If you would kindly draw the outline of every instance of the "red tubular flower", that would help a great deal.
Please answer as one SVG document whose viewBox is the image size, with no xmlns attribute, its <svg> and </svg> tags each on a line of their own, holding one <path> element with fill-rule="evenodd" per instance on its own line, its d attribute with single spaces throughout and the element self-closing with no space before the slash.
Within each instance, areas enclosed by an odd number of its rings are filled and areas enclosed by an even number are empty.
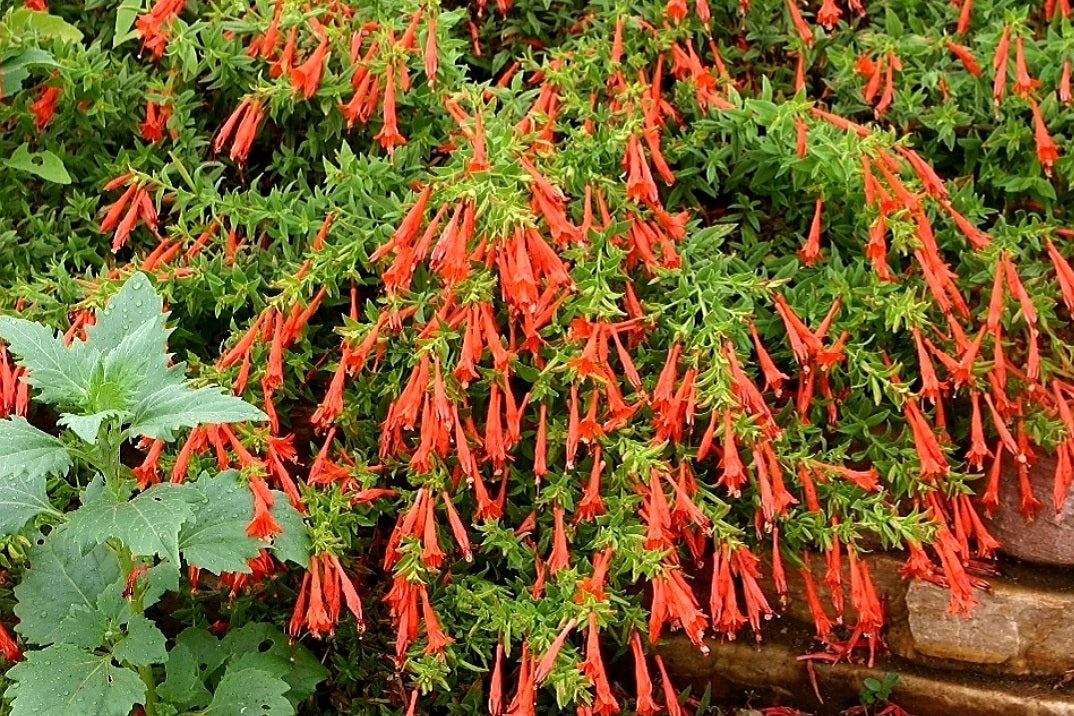
<svg viewBox="0 0 1074 716">
<path fill-rule="evenodd" d="M 9 662 L 16 662 L 22 660 L 23 656 L 23 652 L 15 640 L 4 626 L 0 623 L 0 654 Z"/>
<path fill-rule="evenodd" d="M 172 110 L 171 105 L 166 104 L 162 105 L 151 101 L 146 104 L 145 120 L 139 124 L 139 129 L 144 140 L 151 143 L 161 141 L 163 138 L 166 125 L 170 118 Z"/>
<path fill-rule="evenodd" d="M 396 90 L 395 65 L 394 61 L 388 61 L 384 76 L 385 90 L 383 104 L 383 127 L 374 138 L 390 155 L 396 147 L 406 144 L 407 139 L 399 132 L 396 111 Z"/>
<path fill-rule="evenodd" d="M 1064 62 L 1060 80 L 1057 89 L 1057 98 L 1064 105 L 1068 106 L 1072 103 L 1071 80 L 1071 60 L 1067 58 Z"/>
<path fill-rule="evenodd" d="M 827 640 L 832 628 L 832 622 L 819 598 L 812 571 L 809 566 L 808 554 L 806 554 L 805 564 L 799 571 L 804 583 L 807 601 L 815 626 L 817 639 L 823 642 Z"/>
<path fill-rule="evenodd" d="M 530 653 L 528 643 L 523 642 L 522 653 L 520 659 L 518 687 L 514 697 L 508 706 L 505 716 L 535 716 L 535 698 L 536 700 L 533 657 Z M 499 668 L 499 660 L 496 667 Z M 496 709 L 490 709 L 495 713 Z"/>
<path fill-rule="evenodd" d="M 454 643 L 454 639 L 443 632 L 436 614 L 431 605 L 425 585 L 420 585 L 419 590 L 422 612 L 422 617 L 426 627 L 427 644 L 424 650 L 424 654 L 442 654 L 448 645 Z"/>
<path fill-rule="evenodd" d="M 830 32 L 841 18 L 842 12 L 834 0 L 823 0 L 821 7 L 817 13 L 816 18 L 817 22 Z"/>
<path fill-rule="evenodd" d="M 966 70 L 975 77 L 980 77 L 982 74 L 982 70 L 969 48 L 958 44 L 950 40 L 946 40 L 945 45 L 962 63 Z"/>
<path fill-rule="evenodd" d="M 184 8 L 186 0 L 157 0 L 149 12 L 139 16 L 135 22 L 136 32 L 143 40 L 143 50 L 149 50 L 155 60 L 161 59 L 168 46 L 170 28 L 175 19 Z"/>
<path fill-rule="evenodd" d="M 534 675 L 534 681 L 538 686 L 544 681 L 551 672 L 553 668 L 557 657 L 570 633 L 577 624 L 576 619 L 570 619 L 564 626 L 554 640 L 536 668 Z"/>
<path fill-rule="evenodd" d="M 561 505 L 557 504 L 553 507 L 554 527 L 553 548 L 547 563 L 550 571 L 554 574 L 570 566 L 570 553 L 564 525 L 564 509 Z"/>
<path fill-rule="evenodd" d="M 246 162 L 251 147 L 264 117 L 261 100 L 256 98 L 246 97 L 232 113 L 219 132 L 213 144 L 213 153 L 219 153 L 227 142 L 231 140 L 230 158 L 241 166 Z"/>
<path fill-rule="evenodd" d="M 958 35 L 965 35 L 969 29 L 973 5 L 973 0 L 962 0 L 962 4 L 956 31 Z"/>
<path fill-rule="evenodd" d="M 150 449 L 141 465 L 131 471 L 136 478 L 140 489 L 144 489 L 150 485 L 160 482 L 159 467 L 159 460 L 165 444 L 163 440 L 157 439 L 152 442 Z"/>
<path fill-rule="evenodd" d="M 59 87 L 45 87 L 42 91 L 40 97 L 33 103 L 29 106 L 29 110 L 35 117 L 35 123 L 36 129 L 40 132 L 44 131 L 51 122 L 56 110 L 57 101 L 62 91 Z"/>
<path fill-rule="evenodd" d="M 638 716 L 653 716 L 661 710 L 660 706 L 653 700 L 652 685 L 640 636 L 634 629 L 631 634 L 631 647 L 634 660 L 634 669 L 636 689 L 636 700 L 634 712 Z"/>
<path fill-rule="evenodd" d="M 790 14 L 793 25 L 802 42 L 808 47 L 812 47 L 815 40 L 812 29 L 804 19 L 798 6 L 796 0 L 787 0 L 787 7 Z"/>
<path fill-rule="evenodd" d="M 305 100 L 311 99 L 321 84 L 324 66 L 329 54 L 329 45 L 327 37 L 322 38 L 317 48 L 303 64 L 290 70 L 290 79 L 295 92 L 303 96 Z"/>
<path fill-rule="evenodd" d="M 668 716 L 683 716 L 682 706 L 679 703 L 678 696 L 673 686 L 662 659 L 658 653 L 655 658 L 661 676 L 662 688 L 666 706 L 668 710 Z"/>
<path fill-rule="evenodd" d="M 607 598 L 604 589 L 608 571 L 612 557 L 614 553 L 613 548 L 608 547 L 593 557 L 593 570 L 592 574 L 579 582 L 575 602 L 584 603 L 584 595 L 591 595 L 599 601 L 603 601 Z"/>
<path fill-rule="evenodd" d="M 1052 138 L 1043 119 L 1039 105 L 1035 102 L 1031 102 L 1034 125 L 1034 132 L 1037 157 L 1046 174 L 1050 177 L 1052 168 L 1060 153 L 1059 147 Z"/>
<path fill-rule="evenodd" d="M 1007 24 L 1004 28 L 993 58 L 993 67 L 995 71 L 993 90 L 994 101 L 997 106 L 1001 103 L 1005 95 L 1011 26 Z M 965 0 L 967 5 L 971 0 Z"/>
<path fill-rule="evenodd" d="M 425 515 L 422 539 L 423 544 L 422 563 L 432 570 L 439 570 L 442 565 L 446 554 L 440 549 L 435 513 L 435 506 L 432 499 L 426 499 Z"/>
<path fill-rule="evenodd" d="M 689 9 L 685 0 L 668 0 L 665 12 L 676 24 L 681 23 L 688 13 Z"/>
<path fill-rule="evenodd" d="M 1032 78 L 1029 74 L 1025 58 L 1024 49 L 1024 38 L 1020 35 L 1016 41 L 1016 80 L 1013 89 L 1016 94 L 1026 100 L 1034 90 L 1040 86 L 1040 82 Z"/>
<path fill-rule="evenodd" d="M 1056 276 L 1063 302 L 1069 312 L 1074 313 L 1074 269 L 1050 240 L 1045 240 L 1048 254 L 1056 271 Z"/>
<path fill-rule="evenodd" d="M 282 528 L 275 520 L 270 511 L 275 499 L 264 480 L 259 477 L 252 477 L 249 483 L 250 489 L 254 496 L 254 517 L 247 527 L 246 531 L 249 536 L 266 539 L 283 532 Z"/>
<path fill-rule="evenodd" d="M 986 443 L 982 423 L 978 391 L 971 391 L 972 414 L 971 423 L 971 446 L 966 455 L 966 461 L 977 470 L 983 469 L 984 458 L 991 455 Z"/>
<path fill-rule="evenodd" d="M 592 464 L 589 478 L 583 496 L 578 505 L 575 515 L 575 523 L 590 521 L 601 515 L 605 514 L 606 510 L 601 494 L 601 477 L 605 466 L 602 456 L 602 447 L 597 443 L 593 448 L 592 455 Z"/>
<path fill-rule="evenodd" d="M 799 250 L 798 255 L 801 259 L 808 267 L 813 267 L 821 256 L 820 240 L 822 227 L 822 215 L 824 203 L 823 198 L 817 198 L 815 206 L 814 214 L 807 240 L 804 246 Z"/>
<path fill-rule="evenodd" d="M 586 676 L 594 686 L 595 690 L 593 713 L 604 716 L 618 713 L 620 709 L 619 703 L 613 695 L 600 652 L 599 629 L 596 612 L 590 612 L 586 645 L 586 658 L 580 667 L 582 674 Z"/>
</svg>

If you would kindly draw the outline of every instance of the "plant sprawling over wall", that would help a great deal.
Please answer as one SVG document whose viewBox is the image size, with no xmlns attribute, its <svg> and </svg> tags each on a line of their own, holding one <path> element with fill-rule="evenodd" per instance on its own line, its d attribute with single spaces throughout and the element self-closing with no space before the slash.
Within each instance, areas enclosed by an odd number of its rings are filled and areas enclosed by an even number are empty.
<svg viewBox="0 0 1074 716">
<path fill-rule="evenodd" d="M 221 384 L 265 412 L 268 420 L 149 436 L 122 457 L 142 488 L 235 467 L 254 493 L 254 537 L 277 537 L 270 487 L 302 513 L 313 550 L 305 568 L 262 552 L 245 575 L 189 573 L 198 592 L 176 606 L 175 620 L 198 626 L 272 621 L 321 655 L 331 675 L 311 713 L 444 712 L 521 716 L 559 707 L 592 714 L 678 712 L 676 692 L 652 646 L 679 628 L 703 651 L 705 638 L 758 633 L 778 607 L 759 586 L 784 594 L 788 569 L 803 573 L 820 645 L 840 658 L 872 658 L 885 620 L 862 554 L 878 547 L 907 550 L 907 575 L 949 584 L 953 611 L 974 607 L 975 564 L 998 547 L 981 522 L 982 510 L 1058 510 L 1074 478 L 1074 370 L 1069 323 L 1074 304 L 1070 211 L 1073 37 L 1068 1 L 646 0 L 449 2 L 437 0 L 31 0 L 0 15 L 0 311 L 49 324 L 80 346 L 99 309 L 135 271 L 148 275 L 170 310 L 170 346 L 196 380 Z M 32 389 L 33 371 L 0 352 L 0 414 L 54 420 Z M 1058 454 L 1054 500 L 1040 505 L 1029 488 L 1028 469 L 1043 451 Z M 7 565 L 16 581 L 27 565 L 18 540 L 50 523 L 48 512 L 8 539 Z M 50 481 L 49 494 L 73 494 L 79 471 Z M 1000 480 L 1019 481 L 1019 504 L 1001 504 Z M 621 656 L 634 673 L 620 680 L 605 665 Z"/>
</svg>

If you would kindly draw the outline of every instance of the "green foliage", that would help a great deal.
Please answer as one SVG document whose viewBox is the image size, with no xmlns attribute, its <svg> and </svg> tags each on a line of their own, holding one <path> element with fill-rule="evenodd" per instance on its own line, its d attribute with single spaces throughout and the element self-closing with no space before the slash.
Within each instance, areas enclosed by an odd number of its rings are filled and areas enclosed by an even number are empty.
<svg viewBox="0 0 1074 716">
<path fill-rule="evenodd" d="M 233 470 L 191 482 L 157 484 L 141 490 L 119 458 L 124 441 L 143 435 L 168 437 L 175 427 L 265 418 L 263 413 L 235 397 L 220 395 L 217 388 L 191 388 L 180 365 L 168 366 L 164 303 L 143 273 L 132 276 L 98 315 L 85 340 L 66 342 L 46 327 L 21 319 L 3 318 L 0 334 L 31 373 L 40 402 L 79 412 L 61 412 L 56 423 L 74 435 L 58 439 L 16 416 L 0 422 L 0 446 L 3 455 L 0 494 L 0 527 L 6 535 L 25 530 L 32 519 L 39 535 L 27 555 L 29 564 L 14 589 L 19 634 L 36 648 L 8 672 L 12 683 L 7 692 L 13 714 L 78 713 L 126 716 L 137 703 L 151 716 L 202 706 L 191 683 L 183 694 L 172 690 L 173 705 L 157 700 L 158 680 L 164 692 L 173 671 L 158 679 L 171 659 L 167 636 L 145 612 L 167 591 L 178 592 L 180 566 L 187 565 L 220 574 L 251 571 L 248 563 L 273 543 L 246 534 L 255 510 L 253 497 Z M 275 714 L 295 713 L 285 694 L 307 697 L 324 674 L 308 652 L 281 647 L 272 627 L 251 623 L 231 633 L 216 650 L 223 654 L 216 665 L 228 667 L 204 713 L 239 713 L 244 707 Z M 86 485 L 62 483 L 68 493 L 75 486 L 78 506 L 62 511 L 50 500 L 46 478 L 79 477 L 93 475 Z M 288 535 L 282 551 L 298 562 L 306 560 L 302 535 Z M 289 530 L 305 533 L 303 522 L 289 505 L 279 510 Z M 184 412 L 177 417 L 158 412 L 170 400 L 180 400 Z M 231 647 L 251 632 L 270 645 L 242 642 L 242 648 Z M 247 668 L 252 656 L 275 668 Z M 179 640 L 171 649 L 185 659 L 187 648 Z"/>
</svg>

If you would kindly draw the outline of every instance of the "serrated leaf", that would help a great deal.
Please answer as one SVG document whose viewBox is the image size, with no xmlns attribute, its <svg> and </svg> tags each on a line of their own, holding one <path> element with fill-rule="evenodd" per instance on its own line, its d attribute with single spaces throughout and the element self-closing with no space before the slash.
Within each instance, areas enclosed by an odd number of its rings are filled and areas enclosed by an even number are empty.
<svg viewBox="0 0 1074 716">
<path fill-rule="evenodd" d="M 312 546 L 309 534 L 303 517 L 293 506 L 285 494 L 278 491 L 273 491 L 275 501 L 271 511 L 273 517 L 283 530 L 280 534 L 274 536 L 271 548 L 277 558 L 282 561 L 290 561 L 304 568 L 308 567 L 310 553 Z"/>
<path fill-rule="evenodd" d="M 256 669 L 247 669 L 233 670 L 229 669 L 217 686 L 213 699 L 208 708 L 202 712 L 203 716 L 231 716 L 248 713 L 263 716 L 289 716 L 295 713 L 293 706 L 284 695 L 290 686 L 284 681 L 264 671 Z"/>
<path fill-rule="evenodd" d="M 114 665 L 109 656 L 99 656 L 71 645 L 61 644 L 38 651 L 27 652 L 25 660 L 12 667 L 6 674 L 14 682 L 6 692 L 6 697 L 14 699 L 10 716 L 42 716 L 46 714 L 91 714 L 95 716 L 128 716 L 135 704 L 144 702 L 145 685 L 134 670 Z"/>
<path fill-rule="evenodd" d="M 292 645 L 288 637 L 270 624 L 254 622 L 229 632 L 221 645 L 232 657 L 228 668 L 253 668 L 262 670 L 285 680 L 291 686 L 286 697 L 296 706 L 315 692 L 317 685 L 328 677 L 328 671 L 309 650 L 298 644 Z"/>
<path fill-rule="evenodd" d="M 99 354 L 85 343 L 76 340 L 68 347 L 63 338 L 51 329 L 28 320 L 0 315 L 0 337 L 6 341 L 11 351 L 20 357 L 19 363 L 30 371 L 28 379 L 31 385 L 39 390 L 42 402 L 76 406 L 86 397 L 91 377 L 99 359 Z"/>
<path fill-rule="evenodd" d="M 117 410 L 105 410 L 88 415 L 81 415 L 69 413 L 62 413 L 56 423 L 69 429 L 85 442 L 91 445 L 96 445 L 98 438 L 101 424 L 106 420 L 121 415 Z"/>
<path fill-rule="evenodd" d="M 62 160 L 51 151 L 45 150 L 30 153 L 28 143 L 23 143 L 12 154 L 10 158 L 4 160 L 4 164 L 13 169 L 33 174 L 47 181 L 60 184 L 70 184 L 72 180 Z"/>
<path fill-rule="evenodd" d="M 201 493 L 188 485 L 162 484 L 152 487 L 128 502 L 116 501 L 108 491 L 70 514 L 67 529 L 71 538 L 86 546 L 102 543 L 111 538 L 119 539 L 137 556 L 155 555 L 167 558 L 175 564 L 179 564 L 178 539 L 181 526 L 195 515 L 191 504 L 203 500 Z"/>
<path fill-rule="evenodd" d="M 99 595 L 122 579 L 118 559 L 112 550 L 102 544 L 84 555 L 76 543 L 66 537 L 66 528 L 59 528 L 28 552 L 30 568 L 24 572 L 21 582 L 13 589 L 17 602 L 13 611 L 20 620 L 15 629 L 30 643 L 44 645 L 67 640 L 86 625 L 67 620 L 74 606 L 80 606 L 89 612 L 96 612 Z"/>
<path fill-rule="evenodd" d="M 210 703 L 213 694 L 206 688 L 204 681 L 206 665 L 198 658 L 196 653 L 190 645 L 181 641 L 182 635 L 180 641 L 168 654 L 165 680 L 157 689 L 158 696 L 180 710 L 188 710 L 202 707 Z M 206 632 L 201 632 L 215 643 L 216 639 Z"/>
<path fill-rule="evenodd" d="M 180 574 L 179 567 L 174 563 L 164 560 L 149 569 L 144 577 L 148 586 L 143 595 L 143 605 L 147 608 L 157 603 L 164 593 L 178 591 Z"/>
<path fill-rule="evenodd" d="M 113 647 L 113 656 L 117 661 L 137 666 L 142 666 L 167 662 L 168 656 L 165 636 L 153 622 L 141 614 L 136 614 L 131 617 L 126 626 L 125 636 Z"/>
<path fill-rule="evenodd" d="M 87 340 L 94 348 L 103 353 L 113 350 L 121 344 L 127 336 L 148 322 L 164 318 L 163 299 L 158 295 L 147 276 L 141 272 L 136 272 L 124 282 L 120 289 L 109 301 L 107 305 L 96 313 L 96 323 L 87 329 Z"/>
<path fill-rule="evenodd" d="M 175 430 L 205 424 L 214 424 L 264 420 L 268 417 L 260 410 L 239 398 L 225 394 L 219 387 L 207 387 L 192 389 L 184 385 L 168 385 L 145 397 L 134 410 L 135 416 L 129 429 L 129 434 L 171 441 Z"/>
<path fill-rule="evenodd" d="M 225 572 L 250 572 L 247 561 L 255 557 L 266 543 L 246 534 L 246 528 L 253 515 L 253 497 L 248 488 L 237 480 L 238 473 L 232 470 L 213 477 L 204 474 L 193 484 L 205 498 L 205 503 L 198 509 L 194 520 L 185 524 L 180 532 L 179 547 L 184 560 L 189 564 L 217 574 Z"/>
</svg>

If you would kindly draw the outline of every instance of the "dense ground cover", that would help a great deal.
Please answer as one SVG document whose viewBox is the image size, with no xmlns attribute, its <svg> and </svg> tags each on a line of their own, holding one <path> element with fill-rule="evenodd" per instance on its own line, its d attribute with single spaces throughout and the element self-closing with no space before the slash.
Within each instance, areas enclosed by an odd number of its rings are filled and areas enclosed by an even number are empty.
<svg viewBox="0 0 1074 716">
<path fill-rule="evenodd" d="M 32 0 L 0 16 L 0 310 L 63 332 L 30 346 L 0 325 L 0 415 L 25 416 L 72 448 L 101 439 L 122 458 L 109 473 L 103 448 L 65 471 L 18 468 L 14 419 L 0 433 L 0 475 L 48 495 L 56 506 L 6 517 L 5 565 L 14 584 L 30 582 L 57 524 L 92 499 L 96 473 L 117 489 L 206 480 L 231 467 L 250 493 L 232 515 L 259 550 L 243 570 L 103 532 L 101 560 L 121 558 L 110 577 L 153 619 L 171 652 L 138 657 L 119 646 L 135 627 L 119 619 L 112 640 L 63 644 L 27 625 L 18 589 L 1 602 L 8 626 L 15 712 L 34 713 L 32 683 L 48 649 L 141 679 L 120 695 L 106 682 L 98 713 L 227 713 L 176 697 L 178 673 L 202 647 L 205 693 L 247 683 L 263 713 L 392 713 L 679 712 L 677 691 L 653 647 L 668 629 L 683 629 L 702 651 L 705 637 L 759 636 L 779 605 L 765 599 L 758 581 L 826 564 L 808 583 L 819 648 L 843 658 L 870 658 L 882 642 L 883 612 L 860 554 L 879 547 L 907 550 L 907 575 L 950 585 L 953 611 L 973 608 L 976 565 L 997 547 L 980 520 L 981 509 L 1056 510 L 1074 480 L 1074 388 L 1069 323 L 1074 305 L 1067 143 L 1073 46 L 1069 2 L 758 0 L 413 2 L 194 0 Z M 138 271 L 164 299 L 173 333 L 161 333 L 159 308 L 143 314 L 198 386 L 220 384 L 264 413 L 199 414 L 166 429 L 140 430 L 135 408 L 50 397 L 40 351 L 93 345 L 95 314 Z M 250 629 L 282 629 L 324 662 L 300 687 L 262 663 L 260 687 L 231 664 Z M 1038 451 L 1058 452 L 1054 505 L 1035 502 L 1026 474 Z M 137 595 L 140 575 L 164 564 L 188 567 L 160 604 Z M 1018 465 L 1022 503 L 999 505 L 1000 464 Z M 206 636 L 175 638 L 185 626 L 241 635 L 207 647 Z M 309 543 L 280 553 L 282 534 L 306 529 Z M 135 370 L 116 385 L 142 385 L 164 374 Z M 275 517 L 276 504 L 290 503 L 305 521 Z"/>
</svg>

